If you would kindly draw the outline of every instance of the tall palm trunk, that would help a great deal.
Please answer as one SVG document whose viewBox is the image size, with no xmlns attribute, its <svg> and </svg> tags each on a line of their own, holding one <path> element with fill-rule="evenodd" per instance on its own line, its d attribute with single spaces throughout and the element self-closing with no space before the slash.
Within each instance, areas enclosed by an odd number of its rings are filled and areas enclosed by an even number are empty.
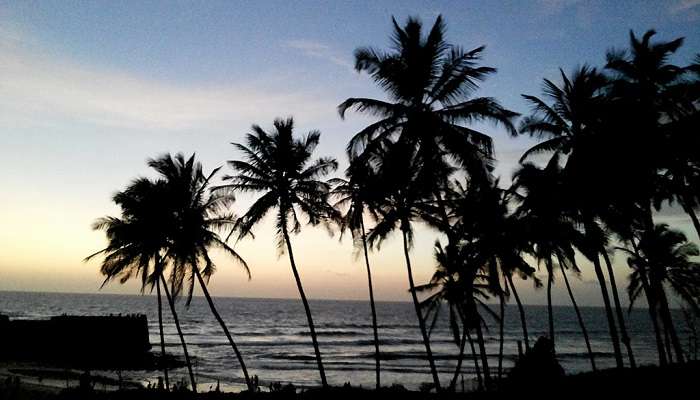
<svg viewBox="0 0 700 400">
<path fill-rule="evenodd" d="M 484 384 L 482 376 L 481 369 L 479 363 L 479 358 L 477 354 L 473 339 L 465 323 L 466 336 L 469 343 L 472 355 L 472 359 L 474 363 L 475 369 L 477 376 L 477 380 L 480 391 L 484 388 Z"/>
<path fill-rule="evenodd" d="M 553 264 L 551 256 L 546 259 L 547 277 L 547 298 L 548 318 L 549 338 L 552 342 L 553 349 L 556 349 L 555 342 L 555 338 L 554 321 L 553 314 L 552 295 L 551 290 L 554 279 L 553 272 Z"/>
<path fill-rule="evenodd" d="M 512 293 L 513 293 L 518 309 L 522 328 L 526 351 L 530 350 L 529 344 L 529 340 L 527 326 L 526 317 L 523 305 L 513 282 L 511 274 L 507 274 L 506 277 Z"/>
<path fill-rule="evenodd" d="M 161 284 L 159 279 L 156 282 L 157 293 L 158 313 L 158 321 L 160 338 L 161 352 L 161 361 L 163 369 L 164 380 L 166 391 L 170 388 L 169 384 L 168 367 L 166 357 L 165 344 L 163 326 L 162 307 Z"/>
<path fill-rule="evenodd" d="M 188 371 L 193 392 L 197 394 L 197 389 L 195 377 L 192 368 L 192 366 L 184 336 L 182 332 L 177 314 L 175 307 L 174 300 L 171 296 L 165 278 L 161 275 L 160 277 L 166 296 L 173 318 L 182 346 L 186 364 Z"/>
<path fill-rule="evenodd" d="M 583 318 L 574 296 L 572 289 L 570 285 L 563 260 L 560 254 L 557 254 L 558 259 L 561 271 L 565 284 L 568 293 L 577 317 L 584 339 L 591 364 L 592 370 L 595 371 L 597 370 L 594 356 L 590 342 L 588 332 L 585 325 Z"/>
<path fill-rule="evenodd" d="M 479 347 L 483 370 L 484 376 L 485 388 L 488 390 L 492 389 L 492 385 L 489 366 L 488 361 L 488 357 L 485 346 L 485 342 L 481 325 L 481 321 L 478 316 L 479 320 L 476 325 L 477 340 Z M 476 311 L 475 308 L 474 306 L 474 311 Z"/>
<path fill-rule="evenodd" d="M 631 368 L 636 368 L 636 363 L 631 344 L 627 331 L 621 304 L 619 298 L 617 286 L 611 261 L 604 247 L 602 248 L 601 253 L 606 264 L 615 308 L 620 331 L 621 341 L 625 346 L 626 348 Z"/>
<path fill-rule="evenodd" d="M 666 354 L 667 354 L 669 363 L 672 364 L 674 363 L 673 352 L 671 348 L 671 341 L 668 330 L 666 324 L 663 323 L 663 318 L 661 318 L 662 320 L 663 333 L 664 333 L 665 348 Z"/>
<path fill-rule="evenodd" d="M 503 368 L 504 338 L 505 312 L 505 298 L 504 293 L 499 283 L 499 296 L 500 310 L 499 333 L 499 344 L 498 367 L 498 379 L 500 380 L 502 377 Z"/>
<path fill-rule="evenodd" d="M 457 380 L 461 371 L 465 350 L 467 338 L 467 330 L 466 326 L 463 326 L 462 333 L 460 341 L 459 355 L 458 356 L 457 363 L 453 377 L 450 383 L 449 389 L 452 391 L 455 391 L 456 385 Z"/>
<path fill-rule="evenodd" d="M 378 328 L 376 310 L 374 298 L 373 289 L 371 270 L 369 261 L 364 222 L 360 221 L 362 233 L 362 239 L 364 255 L 368 279 L 369 296 L 371 309 L 373 333 L 374 337 L 376 368 L 376 389 L 380 389 L 381 385 L 380 380 L 380 354 L 378 332 Z"/>
<path fill-rule="evenodd" d="M 640 276 L 644 292 L 647 299 L 648 310 L 654 331 L 659 361 L 659 365 L 664 366 L 668 363 L 664 341 L 661 335 L 661 330 L 659 324 L 659 318 L 657 312 L 657 302 L 652 290 L 651 289 L 645 273 L 640 270 Z"/>
<path fill-rule="evenodd" d="M 403 245 L 408 277 L 410 290 L 421 333 L 426 350 L 426 354 L 428 359 L 431 373 L 436 391 L 440 391 L 440 382 L 430 345 L 429 339 L 426 328 L 424 318 L 423 318 L 416 292 L 408 248 L 408 241 L 407 232 L 402 227 Z"/>
<path fill-rule="evenodd" d="M 600 286 L 602 297 L 604 304 L 607 321 L 615 358 L 617 368 L 623 368 L 624 366 L 618 333 L 616 325 L 615 318 L 613 314 L 606 282 L 597 251 L 590 251 L 592 249 L 587 249 L 592 253 L 592 260 L 596 277 Z M 584 215 L 584 228 L 587 236 L 591 236 L 597 231 L 593 218 L 589 215 Z M 595 236 L 591 239 L 595 240 Z"/>
<path fill-rule="evenodd" d="M 615 321 L 610 302 L 610 300 L 604 275 L 601 267 L 599 258 L 596 253 L 593 257 L 594 270 L 599 283 L 604 304 L 607 321 L 617 367 L 622 368 L 624 367 L 618 334 Z"/>
<path fill-rule="evenodd" d="M 201 287 L 203 293 L 211 310 L 211 311 L 215 318 L 219 323 L 233 350 L 236 356 L 244 376 L 245 382 L 251 394 L 254 390 L 254 388 L 248 374 L 247 369 L 241 354 L 230 333 L 225 323 L 218 312 L 211 297 L 204 281 L 198 268 L 193 266 L 194 273 Z"/>
<path fill-rule="evenodd" d="M 662 286 L 661 283 L 657 283 L 656 285 L 660 311 L 662 321 L 668 334 L 676 356 L 676 362 L 680 363 L 684 363 L 684 357 L 683 350 L 674 325 L 670 311 L 667 298 Z"/>
<path fill-rule="evenodd" d="M 305 311 L 309 327 L 316 358 L 322 385 L 324 388 L 328 386 L 322 360 L 314 324 L 309 304 L 302 285 L 300 276 L 297 270 L 296 264 L 294 260 L 293 252 L 291 243 L 286 224 L 286 220 L 284 220 L 282 224 L 282 231 L 285 241 L 291 266 L 296 283 Z"/>
</svg>

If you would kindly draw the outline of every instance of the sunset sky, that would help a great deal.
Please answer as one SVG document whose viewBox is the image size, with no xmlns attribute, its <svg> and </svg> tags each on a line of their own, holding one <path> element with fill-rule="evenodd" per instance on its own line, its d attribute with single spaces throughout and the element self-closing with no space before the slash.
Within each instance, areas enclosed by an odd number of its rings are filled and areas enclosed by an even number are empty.
<svg viewBox="0 0 700 400">
<path fill-rule="evenodd" d="M 409 15 L 419 16 L 429 26 L 438 14 L 446 16 L 448 41 L 469 48 L 487 45 L 483 64 L 499 68 L 477 94 L 494 97 L 516 112 L 529 112 L 519 94 L 539 94 L 542 77 L 557 78 L 559 66 L 568 71 L 584 62 L 601 67 L 608 47 L 627 48 L 629 30 L 657 29 L 659 39 L 687 38 L 675 62 L 684 64 L 700 49 L 700 0 L 599 2 L 568 0 L 514 1 L 369 1 L 149 2 L 0 1 L 0 266 L 0 290 L 97 292 L 101 283 L 97 262 L 83 263 L 82 259 L 105 245 L 103 233 L 91 231 L 91 223 L 100 216 L 119 213 L 110 197 L 137 176 L 150 174 L 144 161 L 165 152 L 196 153 L 208 172 L 238 155 L 229 143 L 240 141 L 253 122 L 268 128 L 276 116 L 295 116 L 298 134 L 319 128 L 322 133 L 318 154 L 336 156 L 345 168 L 344 148 L 351 135 L 371 120 L 351 113 L 343 122 L 335 109 L 347 97 L 383 97 L 367 76 L 354 72 L 352 51 L 359 46 L 389 47 L 392 15 L 402 24 Z M 324 229 L 307 228 L 292 240 L 305 287 L 310 298 L 364 299 L 367 295 L 364 265 L 354 258 L 350 241 L 328 236 Z M 223 257 L 217 257 L 219 270 L 210 283 L 213 293 L 220 296 L 297 297 L 287 258 L 278 256 L 270 223 L 257 227 L 255 241 L 247 239 L 236 244 L 237 251 L 250 263 L 253 279 L 248 282 L 239 267 Z M 399 235 L 371 255 L 379 300 L 409 300 Z M 499 127 L 478 126 L 495 139 L 499 175 L 509 182 L 518 157 L 533 142 L 508 137 Z M 413 251 L 417 282 L 425 282 L 433 271 L 432 245 L 438 235 L 421 226 Z M 588 264 L 577 287 L 582 304 L 598 304 L 599 293 Z M 521 283 L 527 303 L 544 304 L 544 291 L 534 292 L 529 283 Z M 668 210 L 661 218 L 690 233 L 686 217 Z M 112 283 L 104 292 L 138 293 L 138 285 Z M 555 302 L 568 305 L 563 287 L 557 282 Z M 241 215 L 252 198 L 242 196 L 234 207 Z M 619 280 L 626 281 L 624 260 L 617 256 Z"/>
</svg>

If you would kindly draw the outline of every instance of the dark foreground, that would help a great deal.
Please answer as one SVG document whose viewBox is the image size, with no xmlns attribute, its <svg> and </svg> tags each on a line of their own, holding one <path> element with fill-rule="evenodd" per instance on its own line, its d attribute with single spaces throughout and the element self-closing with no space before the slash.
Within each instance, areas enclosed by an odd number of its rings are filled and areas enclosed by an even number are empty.
<svg viewBox="0 0 700 400">
<path fill-rule="evenodd" d="M 455 393 L 427 393 L 407 390 L 397 387 L 372 390 L 347 386 L 327 389 L 308 389 L 302 392 L 296 391 L 292 388 L 282 388 L 275 392 L 237 393 L 210 392 L 195 394 L 185 391 L 169 392 L 152 389 L 138 389 L 115 391 L 97 391 L 75 388 L 58 391 L 48 391 L 44 388 L 4 383 L 0 383 L 0 400 L 42 399 L 47 400 L 91 399 L 98 400 L 138 400 L 142 399 L 155 400 L 159 399 L 168 400 L 244 400 L 248 399 L 275 400 L 297 399 L 302 400 L 329 399 L 338 400 L 349 399 L 376 400 L 395 399 L 520 399 L 544 397 L 573 398 L 589 397 L 598 400 L 595 396 L 610 398 L 617 396 L 624 398 L 659 398 L 667 396 L 681 395 L 685 398 L 695 398 L 700 391 L 698 384 L 700 380 L 700 362 L 695 361 L 680 365 L 673 365 L 665 367 L 647 366 L 634 369 L 612 369 L 567 376 L 548 380 L 535 378 L 528 382 L 502 382 L 500 389 L 489 392 Z"/>
</svg>

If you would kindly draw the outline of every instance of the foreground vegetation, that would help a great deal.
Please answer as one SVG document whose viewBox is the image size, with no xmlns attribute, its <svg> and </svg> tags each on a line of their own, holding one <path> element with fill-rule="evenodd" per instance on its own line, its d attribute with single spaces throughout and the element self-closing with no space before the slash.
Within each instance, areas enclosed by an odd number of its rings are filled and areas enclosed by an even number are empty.
<svg viewBox="0 0 700 400">
<path fill-rule="evenodd" d="M 689 66 L 672 65 L 671 58 L 684 41 L 654 42 L 652 30 L 639 37 L 630 32 L 630 49 L 609 51 L 603 70 L 585 65 L 568 74 L 561 72 L 560 82 L 544 79 L 542 97 L 523 95 L 533 109 L 516 124 L 517 114 L 490 97 L 474 97 L 480 82 L 496 71 L 480 64 L 483 46 L 468 51 L 447 42 L 441 16 L 426 33 L 416 18 L 401 26 L 396 21 L 389 50 L 362 47 L 355 52 L 356 69 L 369 75 L 384 91 L 388 100 L 352 97 L 337 107 L 342 118 L 352 111 L 378 118 L 352 137 L 347 147 L 348 165 L 344 178 L 327 179 L 339 167 L 335 159 L 312 156 L 321 136 L 317 131 L 295 136 L 293 118 L 275 120 L 270 131 L 255 124 L 243 143 L 234 145 L 241 157 L 228 162 L 231 172 L 216 186 L 211 182 L 220 169 L 207 173 L 193 156 L 166 154 L 148 162 L 159 178 L 139 178 L 114 197 L 122 216 L 99 219 L 94 227 L 106 232 L 109 246 L 90 257 L 101 256 L 105 283 L 140 278 L 144 290 L 156 290 L 163 351 L 161 290 L 174 318 L 189 371 L 191 388 L 196 392 L 196 383 L 173 303 L 182 294 L 189 300 L 198 284 L 230 344 L 250 390 L 254 389 L 242 355 L 208 292 L 206 284 L 216 269 L 208 251 L 215 247 L 229 254 L 250 276 L 247 264 L 227 240 L 252 237 L 255 226 L 268 214 L 274 215 L 278 251 L 286 253 L 305 309 L 322 387 L 328 386 L 313 320 L 294 256 L 291 237 L 302 229 L 302 221 L 349 233 L 363 255 L 367 272 L 376 357 L 376 388 L 381 388 L 380 350 L 371 276 L 371 255 L 393 232 L 401 235 L 408 282 L 435 391 L 454 390 L 467 347 L 472 352 L 480 388 L 495 392 L 506 373 L 503 366 L 503 312 L 511 297 L 518 306 L 526 353 L 532 349 L 523 308 L 514 279 L 530 280 L 537 287 L 545 285 L 549 310 L 548 339 L 557 353 L 551 290 L 558 275 L 563 278 L 587 347 L 592 371 L 598 367 L 568 278 L 591 266 L 599 283 L 617 368 L 637 368 L 612 261 L 615 252 L 626 257 L 630 279 L 627 291 L 632 304 L 641 297 L 648 303 L 661 370 L 641 369 L 632 376 L 620 371 L 590 375 L 612 387 L 611 381 L 654 372 L 671 376 L 697 367 L 668 367 L 668 363 L 685 363 L 688 358 L 669 310 L 675 298 L 692 314 L 699 315 L 700 265 L 693 260 L 700 252 L 682 233 L 655 221 L 657 211 L 665 204 L 680 204 L 700 235 L 700 223 L 695 212 L 700 198 L 699 120 L 700 84 L 700 55 Z M 529 135 L 539 142 L 526 151 L 509 187 L 493 175 L 494 151 L 491 136 L 475 129 L 475 122 L 492 122 L 513 135 Z M 454 377 L 449 383 L 439 381 L 429 336 L 441 310 L 447 313 L 459 357 Z M 412 270 L 413 231 L 418 223 L 428 225 L 441 232 L 434 246 L 436 269 L 431 282 L 416 284 Z M 489 365 L 483 338 L 489 315 L 495 320 L 500 337 L 498 365 Z M 238 218 L 234 213 L 234 197 L 241 192 L 259 194 L 253 205 Z M 583 385 L 587 378 L 567 378 L 565 385 Z M 534 273 L 542 266 L 546 276 L 544 285 Z M 488 301 L 494 299 L 499 305 L 495 311 Z M 164 368 L 165 386 L 171 386 Z"/>
</svg>

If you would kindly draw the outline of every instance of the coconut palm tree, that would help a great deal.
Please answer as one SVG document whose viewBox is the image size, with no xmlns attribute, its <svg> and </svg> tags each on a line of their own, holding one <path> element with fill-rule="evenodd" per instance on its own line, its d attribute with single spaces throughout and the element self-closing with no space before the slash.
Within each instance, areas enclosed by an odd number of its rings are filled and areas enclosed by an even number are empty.
<svg viewBox="0 0 700 400">
<path fill-rule="evenodd" d="M 572 223 L 563 174 L 558 153 L 555 153 L 544 168 L 540 168 L 531 163 L 523 163 L 514 176 L 513 189 L 520 204 L 516 212 L 521 223 L 525 225 L 525 236 L 531 244 L 530 251 L 534 258 L 546 266 L 548 278 L 547 288 L 548 321 L 550 338 L 554 346 L 554 319 L 552 309 L 551 287 L 554 282 L 554 266 L 558 264 L 562 274 L 584 338 L 591 363 L 592 369 L 597 370 L 587 330 L 570 285 L 566 271 L 570 266 L 575 272 L 579 272 L 575 259 L 574 244 L 579 241 L 579 233 Z"/>
<path fill-rule="evenodd" d="M 104 257 L 101 266 L 101 273 L 106 277 L 103 285 L 113 280 L 123 283 L 136 276 L 140 276 L 142 292 L 148 286 L 157 288 L 158 311 L 162 361 L 165 361 L 165 349 L 162 324 L 162 306 L 160 290 L 163 283 L 166 297 L 181 343 L 193 391 L 196 391 L 196 382 L 187 348 L 174 305 L 174 300 L 167 288 L 163 275 L 165 268 L 164 254 L 168 244 L 167 232 L 171 229 L 173 218 L 167 206 L 168 198 L 163 181 L 154 181 L 144 178 L 135 179 L 125 190 L 114 195 L 113 200 L 121 209 L 121 217 L 106 217 L 98 219 L 92 227 L 96 230 L 104 230 L 109 244 L 105 248 L 87 257 L 86 261 L 100 255 Z M 167 365 L 164 365 L 164 376 L 168 386 Z"/>
<path fill-rule="evenodd" d="M 526 279 L 534 276 L 534 269 L 522 258 L 527 249 L 527 243 L 522 235 L 522 225 L 518 219 L 509 212 L 512 191 L 504 190 L 499 187 L 499 181 L 493 178 L 479 179 L 473 177 L 464 186 L 455 182 L 455 190 L 448 198 L 453 205 L 451 212 L 456 222 L 455 227 L 461 238 L 471 241 L 473 250 L 477 250 L 485 260 L 491 294 L 499 299 L 499 341 L 498 378 L 502 378 L 503 364 L 504 328 L 506 299 L 513 293 L 517 296 L 517 291 L 508 286 L 508 281 L 512 281 L 512 275 L 517 274 Z M 524 324 L 524 311 L 521 310 L 521 320 Z M 526 334 L 526 325 L 522 326 Z M 535 279 L 536 286 L 540 282 Z"/>
<path fill-rule="evenodd" d="M 250 280 L 250 272 L 244 259 L 218 235 L 217 231 L 233 227 L 236 221 L 235 216 L 227 211 L 231 201 L 230 197 L 209 193 L 210 182 L 220 168 L 215 169 L 208 175 L 204 174 L 201 163 L 196 160 L 194 154 L 187 158 L 181 153 L 174 156 L 166 154 L 148 161 L 148 165 L 158 173 L 163 182 L 168 198 L 168 206 L 172 212 L 173 226 L 169 232 L 169 241 L 167 245 L 167 258 L 172 265 L 170 279 L 174 297 L 180 294 L 187 281 L 187 305 L 190 304 L 196 281 L 199 285 L 213 315 L 221 327 L 234 352 L 244 376 L 244 380 L 249 390 L 253 391 L 254 387 L 250 378 L 243 358 L 232 336 L 218 311 L 206 285 L 217 268 L 209 255 L 209 250 L 213 248 L 221 250 L 242 266 Z"/>
<path fill-rule="evenodd" d="M 293 133 L 294 123 L 291 117 L 287 119 L 275 119 L 273 132 L 268 132 L 257 125 L 253 125 L 252 130 L 246 137 L 246 144 L 233 143 L 235 147 L 243 154 L 243 160 L 234 160 L 227 162 L 236 174 L 224 176 L 224 185 L 215 188 L 214 192 L 227 197 L 239 192 L 249 192 L 262 194 L 238 221 L 235 226 L 239 239 L 252 234 L 253 228 L 271 211 L 276 209 L 275 224 L 277 231 L 277 246 L 282 254 L 286 248 L 295 281 L 305 310 L 322 384 L 326 388 L 327 382 L 310 307 L 308 303 L 294 257 L 290 233 L 298 233 L 301 229 L 300 214 L 306 215 L 310 226 L 328 222 L 329 218 L 337 218 L 337 212 L 328 202 L 331 186 L 321 179 L 329 173 L 337 169 L 337 162 L 332 158 L 320 158 L 312 160 L 313 151 L 319 143 L 320 131 L 312 131 L 303 137 L 297 139 Z"/>
<path fill-rule="evenodd" d="M 367 236 L 368 243 L 379 248 L 384 240 L 398 228 L 401 231 L 404 257 L 406 265 L 410 292 L 419 324 L 433 381 L 434 386 L 439 392 L 440 384 L 434 360 L 426 327 L 415 288 L 410 254 L 413 244 L 413 222 L 425 215 L 425 209 L 430 201 L 430 193 L 426 192 L 426 187 L 420 182 L 420 170 L 417 166 L 416 147 L 404 142 L 393 142 L 386 140 L 379 146 L 375 146 L 372 153 L 365 152 L 362 156 L 366 161 L 376 171 L 377 181 L 381 183 L 381 189 L 377 191 L 376 196 L 373 200 L 373 211 L 376 215 L 377 222 Z"/>
<path fill-rule="evenodd" d="M 437 156 L 445 161 L 448 153 L 467 165 L 474 161 L 476 167 L 480 168 L 484 157 L 491 155 L 491 139 L 486 135 L 460 124 L 486 120 L 501 124 L 514 134 L 512 120 L 517 114 L 502 107 L 492 98 L 469 98 L 483 79 L 496 71 L 492 67 L 477 66 L 484 46 L 466 52 L 457 46 L 447 43 L 444 38 L 445 25 L 440 15 L 425 38 L 422 34 L 422 24 L 417 18 L 409 18 L 405 26 L 401 27 L 392 19 L 394 27 L 391 51 L 387 52 L 368 47 L 357 49 L 355 53 L 355 67 L 358 72 L 366 72 L 389 95 L 390 101 L 362 98 L 349 98 L 338 107 L 340 114 L 343 118 L 347 110 L 352 109 L 382 118 L 354 135 L 348 146 L 350 153 L 359 153 L 376 140 L 396 135 L 419 146 L 418 157 L 432 167 L 438 164 Z"/>
<path fill-rule="evenodd" d="M 443 209 L 442 193 L 448 186 L 450 172 L 455 164 L 472 174 L 482 174 L 489 168 L 492 154 L 492 142 L 489 136 L 464 124 L 486 121 L 502 125 L 511 135 L 516 133 L 511 120 L 518 114 L 502 107 L 495 99 L 486 97 L 471 97 L 481 81 L 494 72 L 494 68 L 478 65 L 484 46 L 467 51 L 444 40 L 445 24 L 440 15 L 424 37 L 422 23 L 416 18 L 410 18 L 402 28 L 393 18 L 392 46 L 388 52 L 369 47 L 355 50 L 355 67 L 358 72 L 366 72 L 387 93 L 388 101 L 368 98 L 349 98 L 337 107 L 343 119 L 347 111 L 352 110 L 380 118 L 354 135 L 348 145 L 348 153 L 359 154 L 389 138 L 396 141 L 402 141 L 417 148 L 416 161 L 421 166 L 420 178 Z M 442 212 L 443 223 L 449 225 L 446 212 Z M 447 232 L 448 240 L 455 240 L 453 233 Z"/>
<path fill-rule="evenodd" d="M 372 171 L 361 159 L 350 160 L 350 165 L 346 171 L 347 180 L 338 178 L 329 181 L 334 187 L 332 194 L 337 198 L 334 208 L 346 210 L 340 217 L 339 221 L 341 237 L 346 230 L 350 231 L 355 243 L 355 248 L 362 248 L 367 274 L 375 351 L 376 375 L 376 389 L 381 388 L 380 373 L 380 355 L 377 319 L 367 241 L 367 233 L 364 221 L 364 213 L 372 210 L 373 201 L 378 191 L 377 183 Z"/>
<path fill-rule="evenodd" d="M 652 201 L 660 195 L 657 174 L 669 167 L 676 176 L 675 185 L 664 189 L 675 190 L 674 194 L 689 215 L 693 205 L 688 197 L 688 189 L 681 181 L 683 163 L 673 163 L 679 156 L 675 153 L 683 149 L 668 143 L 670 138 L 672 143 L 676 137 L 665 129 L 665 125 L 673 124 L 689 114 L 697 112 L 697 96 L 687 96 L 686 90 L 678 90 L 686 86 L 686 77 L 692 72 L 692 68 L 684 68 L 668 62 L 683 44 L 683 37 L 669 41 L 651 42 L 656 31 L 648 30 L 640 39 L 631 30 L 629 50 L 612 50 L 608 52 L 606 69 L 612 73 L 610 96 L 615 105 L 613 124 L 616 132 L 608 142 L 608 147 L 624 150 L 621 157 L 616 157 L 614 166 L 626 179 L 618 184 L 620 191 L 626 193 L 627 197 L 643 206 L 646 211 L 644 230 L 653 230 Z"/>
<path fill-rule="evenodd" d="M 636 251 L 624 250 L 628 255 L 628 263 L 633 269 L 628 290 L 632 304 L 647 289 L 647 296 L 653 293 L 648 305 L 656 308 L 673 347 L 678 362 L 683 362 L 684 354 L 670 312 L 666 288 L 671 289 L 674 293 L 697 313 L 700 312 L 699 302 L 700 296 L 700 263 L 690 260 L 700 255 L 700 251 L 697 245 L 688 242 L 684 234 L 679 231 L 671 229 L 665 224 L 657 224 L 652 231 L 645 231 L 640 233 Z"/>
<path fill-rule="evenodd" d="M 358 72 L 366 72 L 388 94 L 388 101 L 366 98 L 349 98 L 338 107 L 341 118 L 349 109 L 381 118 L 359 132 L 348 143 L 348 153 L 355 155 L 371 151 L 387 140 L 403 143 L 416 148 L 415 161 L 419 167 L 417 179 L 435 199 L 442 211 L 441 215 L 443 226 L 450 226 L 442 194 L 447 188 L 449 177 L 455 166 L 463 167 L 468 173 L 484 175 L 489 168 L 492 151 L 491 137 L 464 125 L 477 121 L 491 121 L 504 125 L 511 133 L 516 133 L 511 121 L 517 114 L 502 107 L 491 97 L 470 98 L 480 81 L 496 70 L 477 65 L 484 47 L 467 51 L 446 42 L 444 38 L 445 27 L 442 17 L 438 17 L 427 35 L 423 35 L 421 21 L 411 17 L 402 28 L 394 19 L 393 45 L 389 53 L 368 47 L 355 50 L 355 66 Z M 447 230 L 448 246 L 457 240 L 455 234 Z M 437 386 L 437 372 L 433 371 L 434 378 Z"/>
<path fill-rule="evenodd" d="M 416 287 L 416 291 L 424 291 L 432 293 L 421 303 L 421 307 L 425 309 L 425 318 L 431 320 L 430 331 L 432 331 L 443 309 L 443 305 L 447 305 L 449 326 L 455 342 L 459 347 L 459 353 L 454 374 L 449 386 L 450 390 L 454 390 L 463 362 L 466 341 L 469 341 L 480 388 L 484 387 L 481 372 L 482 368 L 479 364 L 478 358 L 470 332 L 486 322 L 477 310 L 481 309 L 492 316 L 497 317 L 486 302 L 490 297 L 491 286 L 485 271 L 467 271 L 468 267 L 473 269 L 476 265 L 465 261 L 477 259 L 476 254 L 467 255 L 463 253 L 455 246 L 445 250 L 438 240 L 435 244 L 434 255 L 437 264 L 436 269 L 429 283 Z M 490 386 L 490 376 L 488 372 L 488 362 L 483 365 L 487 381 L 487 387 Z M 459 257 L 458 260 L 447 261 L 447 257 Z M 483 360 L 487 355 L 482 350 L 479 354 Z M 458 251 L 450 256 L 447 251 Z M 455 270 L 450 270 L 456 266 L 460 266 Z"/>
<path fill-rule="evenodd" d="M 522 95 L 532 106 L 533 114 L 523 119 L 520 126 L 521 133 L 540 138 L 542 141 L 526 151 L 521 160 L 525 160 L 535 154 L 549 153 L 565 160 L 565 170 L 567 185 L 572 191 L 569 208 L 577 213 L 573 217 L 584 226 L 588 238 L 580 243 L 589 246 L 581 252 L 592 261 L 600 286 L 617 366 L 623 366 L 618 333 L 618 326 L 630 360 L 630 364 L 634 366 L 634 357 L 626 329 L 612 270 L 608 270 L 617 318 L 616 322 L 599 256 L 604 249 L 604 242 L 596 218 L 609 207 L 614 186 L 610 181 L 601 179 L 609 165 L 600 161 L 600 156 L 609 156 L 600 145 L 601 135 L 608 132 L 604 127 L 608 116 L 607 79 L 595 69 L 584 65 L 573 72 L 570 77 L 560 70 L 562 83 L 560 87 L 549 79 L 544 79 L 543 92 L 551 103 L 534 96 Z"/>
</svg>

